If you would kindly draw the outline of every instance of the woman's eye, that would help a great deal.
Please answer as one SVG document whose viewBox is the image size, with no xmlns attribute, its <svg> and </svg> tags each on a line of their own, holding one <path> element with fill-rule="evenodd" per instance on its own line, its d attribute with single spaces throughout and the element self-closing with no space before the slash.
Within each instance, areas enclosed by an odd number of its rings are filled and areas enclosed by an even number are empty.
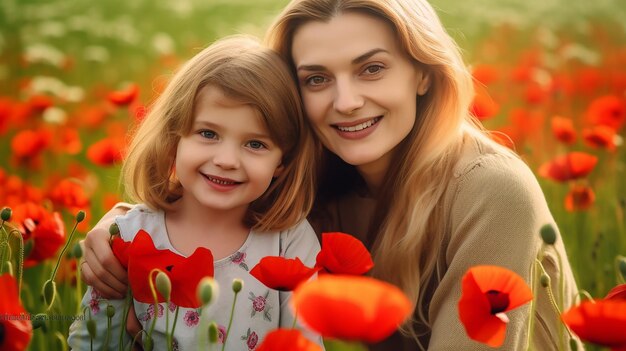
<svg viewBox="0 0 626 351">
<path fill-rule="evenodd" d="M 210 130 L 203 130 L 198 133 L 204 138 L 211 139 L 213 139 L 217 137 L 216 133 Z"/>
<path fill-rule="evenodd" d="M 305 80 L 306 85 L 314 86 L 318 86 L 323 84 L 326 82 L 326 78 L 325 78 L 322 76 L 311 76 Z"/>
<path fill-rule="evenodd" d="M 247 145 L 251 148 L 256 150 L 266 148 L 265 144 L 259 141 L 254 140 L 247 143 Z"/>
<path fill-rule="evenodd" d="M 384 67 L 380 65 L 376 64 L 372 65 L 371 65 L 365 68 L 364 73 L 368 74 L 369 75 L 373 75 L 378 73 L 382 71 Z"/>
</svg>

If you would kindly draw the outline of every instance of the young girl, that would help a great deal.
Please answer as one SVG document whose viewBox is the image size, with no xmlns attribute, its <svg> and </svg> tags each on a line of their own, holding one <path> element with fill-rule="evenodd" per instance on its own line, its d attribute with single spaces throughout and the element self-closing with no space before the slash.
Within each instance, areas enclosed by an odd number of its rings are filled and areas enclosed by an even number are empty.
<svg viewBox="0 0 626 351">
<path fill-rule="evenodd" d="M 123 241 L 132 241 L 140 228 L 149 234 L 157 249 L 171 251 L 187 258 L 198 247 L 209 247 L 214 257 L 215 279 L 221 287 L 214 311 L 209 318 L 216 321 L 227 350 L 253 350 L 267 332 L 281 326 L 292 327 L 293 317 L 287 305 L 289 294 L 269 289 L 248 273 L 264 256 L 299 257 L 306 265 L 313 266 L 319 245 L 314 232 L 305 219 L 313 200 L 313 177 L 309 169 L 314 164 L 312 136 L 302 113 L 297 90 L 287 67 L 277 55 L 249 38 L 233 37 L 218 41 L 199 53 L 179 70 L 134 135 L 122 171 L 125 189 L 131 200 L 141 204 L 116 219 Z M 91 308 L 91 317 L 98 323 L 94 348 L 102 350 L 107 328 L 106 305 L 113 305 L 116 311 L 110 332 L 109 348 L 117 350 L 123 315 L 123 300 L 102 300 L 97 291 L 90 287 L 81 303 Z M 196 350 L 199 310 L 181 307 L 173 339 L 173 350 Z M 161 302 L 156 313 L 153 304 L 135 301 L 134 310 L 144 330 L 148 330 L 153 318 L 158 315 L 157 324 L 152 336 L 156 349 L 167 349 L 164 309 L 174 307 Z M 77 351 L 89 348 L 90 342 L 85 320 L 73 324 L 69 338 L 69 346 Z M 224 334 L 229 323 L 234 295 L 231 286 L 234 278 L 242 279 L 244 283 L 235 307 L 233 323 L 225 341 Z M 170 331 L 174 313 L 170 312 Z"/>
</svg>

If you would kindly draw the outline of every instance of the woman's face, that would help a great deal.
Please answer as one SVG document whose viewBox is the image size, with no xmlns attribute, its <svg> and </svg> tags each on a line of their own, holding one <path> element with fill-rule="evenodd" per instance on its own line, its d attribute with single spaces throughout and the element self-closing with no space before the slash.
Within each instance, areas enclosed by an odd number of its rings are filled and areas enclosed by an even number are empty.
<svg viewBox="0 0 626 351">
<path fill-rule="evenodd" d="M 417 67 L 400 47 L 390 26 L 385 22 L 372 16 L 356 13 L 343 13 L 326 22 L 313 21 L 305 23 L 294 32 L 292 52 L 306 113 L 323 144 L 346 162 L 357 167 L 368 183 L 380 183 L 389 164 L 392 151 L 407 135 L 413 127 L 416 117 L 416 96 L 425 94 L 429 83 L 422 70 Z"/>
</svg>

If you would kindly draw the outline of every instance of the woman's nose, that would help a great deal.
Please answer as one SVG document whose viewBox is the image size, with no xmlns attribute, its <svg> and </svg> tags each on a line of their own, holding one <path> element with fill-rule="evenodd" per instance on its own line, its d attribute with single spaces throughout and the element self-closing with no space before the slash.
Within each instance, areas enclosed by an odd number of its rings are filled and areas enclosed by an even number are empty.
<svg viewBox="0 0 626 351">
<path fill-rule="evenodd" d="M 348 78 L 344 79 L 337 79 L 336 87 L 336 91 L 334 103 L 334 109 L 342 114 L 349 115 L 360 108 L 364 105 L 364 98 L 360 93 L 357 86 Z"/>
</svg>

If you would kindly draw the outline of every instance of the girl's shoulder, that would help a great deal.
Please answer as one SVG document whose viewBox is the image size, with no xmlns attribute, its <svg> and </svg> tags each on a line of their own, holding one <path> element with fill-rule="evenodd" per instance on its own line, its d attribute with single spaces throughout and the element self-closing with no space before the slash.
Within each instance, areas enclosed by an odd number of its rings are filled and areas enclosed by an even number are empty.
<svg viewBox="0 0 626 351">
<path fill-rule="evenodd" d="M 119 228 L 122 238 L 127 241 L 132 240 L 138 231 L 138 230 L 142 229 L 149 233 L 153 238 L 160 235 L 165 232 L 164 211 L 152 209 L 144 204 L 137 204 L 124 214 L 116 216 L 115 221 Z"/>
</svg>

